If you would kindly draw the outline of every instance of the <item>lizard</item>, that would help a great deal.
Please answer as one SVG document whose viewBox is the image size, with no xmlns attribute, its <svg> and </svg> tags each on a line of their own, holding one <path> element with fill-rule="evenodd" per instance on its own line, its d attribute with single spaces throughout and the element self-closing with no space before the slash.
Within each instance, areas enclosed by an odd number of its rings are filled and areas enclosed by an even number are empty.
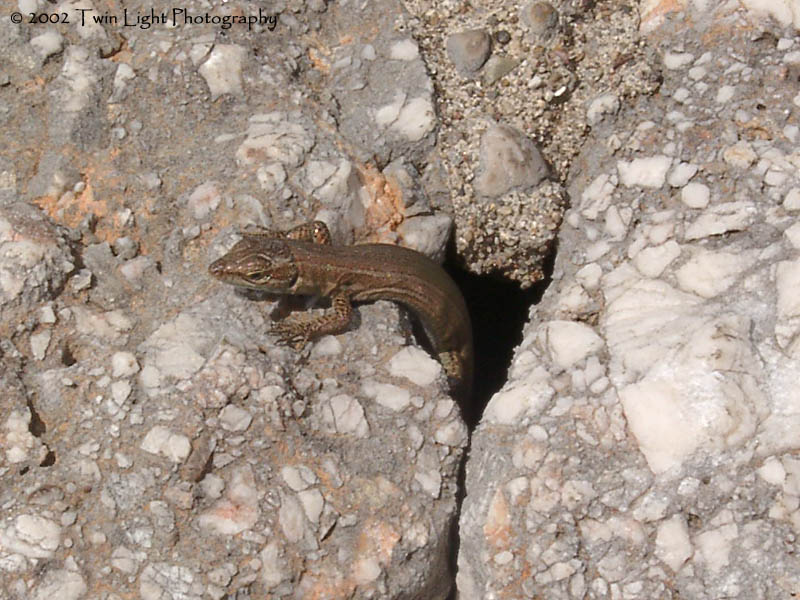
<svg viewBox="0 0 800 600">
<path fill-rule="evenodd" d="M 283 233 L 266 230 L 239 232 L 242 238 L 224 255 L 210 264 L 208 271 L 214 278 L 237 287 L 282 295 L 311 295 L 331 298 L 331 310 L 318 317 L 302 319 L 287 318 L 274 324 L 271 331 L 281 342 L 301 348 L 309 341 L 325 335 L 344 332 L 350 321 L 354 302 L 386 299 L 399 303 L 412 311 L 421 323 L 436 356 L 444 368 L 452 393 L 461 400 L 468 398 L 471 388 L 474 361 L 471 324 L 466 304 L 458 287 L 441 266 L 423 254 L 398 245 L 369 243 L 349 246 L 333 245 L 327 224 L 312 220 Z"/>
</svg>

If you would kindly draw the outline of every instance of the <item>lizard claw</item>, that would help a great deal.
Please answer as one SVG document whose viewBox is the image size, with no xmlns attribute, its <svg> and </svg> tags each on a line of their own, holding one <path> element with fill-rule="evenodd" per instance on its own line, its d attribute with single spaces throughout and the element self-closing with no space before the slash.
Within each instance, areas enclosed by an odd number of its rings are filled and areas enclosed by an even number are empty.
<svg viewBox="0 0 800 600">
<path fill-rule="evenodd" d="M 289 345 L 298 350 L 303 348 L 308 341 L 308 336 L 303 327 L 294 322 L 284 321 L 274 324 L 271 329 L 270 334 L 278 336 L 278 343 Z"/>
</svg>

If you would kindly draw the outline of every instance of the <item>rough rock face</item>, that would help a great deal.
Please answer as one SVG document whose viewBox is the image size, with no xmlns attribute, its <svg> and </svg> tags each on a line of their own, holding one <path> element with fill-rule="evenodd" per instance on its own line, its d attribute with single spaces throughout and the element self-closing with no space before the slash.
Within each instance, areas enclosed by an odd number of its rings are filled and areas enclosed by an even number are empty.
<svg viewBox="0 0 800 600">
<path fill-rule="evenodd" d="M 451 551 L 459 469 L 468 435 L 439 364 L 412 343 L 406 321 L 391 302 L 361 306 L 351 331 L 321 340 L 301 352 L 274 344 L 263 298 L 247 298 L 211 281 L 205 269 L 233 243 L 235 227 L 255 224 L 283 230 L 315 216 L 329 222 L 338 243 L 377 240 L 406 244 L 441 259 L 453 225 L 448 206 L 420 175 L 437 140 L 432 86 L 413 38 L 394 26 L 405 15 L 397 2 L 372 3 L 371 9 L 312 1 L 261 8 L 248 2 L 190 2 L 163 24 L 149 5 L 127 0 L 108 8 L 89 2 L 60 4 L 70 23 L 33 25 L 0 18 L 3 73 L 0 78 L 0 111 L 4 151 L 0 166 L 0 507 L 0 599 L 354 597 L 445 598 L 453 585 Z M 21 13 L 56 8 L 20 0 Z"/>
<path fill-rule="evenodd" d="M 268 333 L 274 299 L 238 294 L 207 277 L 206 266 L 234 242 L 236 228 L 254 224 L 283 230 L 313 217 L 327 221 L 337 242 L 383 241 L 407 245 L 441 259 L 452 231 L 465 264 L 475 272 L 498 272 L 526 286 L 537 281 L 564 215 L 552 288 L 532 316 L 504 389 L 494 397 L 472 442 L 459 528 L 458 593 L 464 598 L 784 598 L 800 594 L 797 557 L 800 402 L 797 397 L 800 259 L 797 94 L 799 2 L 602 1 L 455 3 L 423 0 L 363 2 L 189 2 L 164 16 L 140 0 L 113 3 L 17 1 L 23 22 L 0 17 L 0 126 L 0 507 L 0 599 L 446 598 L 455 582 L 451 552 L 467 432 L 438 363 L 416 345 L 401 312 L 389 302 L 361 306 L 350 330 L 299 349 L 278 346 Z M 28 13 L 47 10 L 70 22 L 27 23 Z M 471 33 L 449 57 L 446 41 L 462 31 Z"/>
<path fill-rule="evenodd" d="M 796 148 L 800 133 L 794 72 L 799 55 L 795 31 L 733 5 L 668 14 L 645 3 L 661 21 L 643 23 L 665 66 L 660 95 L 596 120 L 592 137 L 574 164 L 568 188 L 573 202 L 560 233 L 553 283 L 528 324 L 505 387 L 493 398 L 472 441 L 461 520 L 458 585 L 462 598 L 785 598 L 800 594 L 800 564 L 793 545 L 799 531 L 797 487 L 800 407 L 797 333 L 800 326 L 798 228 L 800 161 Z"/>
</svg>

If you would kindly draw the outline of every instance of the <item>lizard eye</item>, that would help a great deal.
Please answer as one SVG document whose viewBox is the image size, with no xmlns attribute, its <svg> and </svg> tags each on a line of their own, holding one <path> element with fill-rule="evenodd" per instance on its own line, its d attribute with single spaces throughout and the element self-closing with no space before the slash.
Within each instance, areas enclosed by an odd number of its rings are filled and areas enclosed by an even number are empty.
<svg viewBox="0 0 800 600">
<path fill-rule="evenodd" d="M 249 282 L 254 283 L 262 283 L 270 280 L 271 276 L 270 272 L 265 270 L 259 270 L 257 271 L 253 271 L 246 274 L 245 277 Z"/>
</svg>

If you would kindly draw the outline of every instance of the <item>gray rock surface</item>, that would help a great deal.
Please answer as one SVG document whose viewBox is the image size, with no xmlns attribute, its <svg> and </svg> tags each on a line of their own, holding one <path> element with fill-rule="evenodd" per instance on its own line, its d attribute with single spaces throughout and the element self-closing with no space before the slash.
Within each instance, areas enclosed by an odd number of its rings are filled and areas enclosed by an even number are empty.
<svg viewBox="0 0 800 600">
<path fill-rule="evenodd" d="M 450 567 L 458 476 L 468 437 L 439 365 L 412 343 L 400 311 L 389 302 L 358 307 L 358 317 L 349 332 L 320 340 L 299 353 L 268 336 L 270 300 L 235 293 L 207 278 L 206 267 L 235 241 L 235 229 L 252 224 L 284 229 L 315 217 L 328 221 L 338 242 L 376 241 L 406 244 L 440 258 L 454 223 L 456 244 L 469 269 L 495 271 L 528 286 L 544 277 L 542 265 L 571 201 L 560 236 L 553 286 L 533 313 L 506 386 L 494 397 L 473 440 L 460 522 L 459 593 L 464 598 L 785 598 L 800 593 L 795 545 L 798 517 L 798 2 L 554 2 L 536 36 L 518 3 L 277 2 L 260 14 L 252 2 L 188 2 L 177 26 L 144 21 L 152 7 L 136 0 L 119 3 L 119 14 L 97 4 L 18 1 L 21 12 L 63 9 L 70 24 L 0 23 L 0 598 L 445 598 L 455 582 Z M 485 30 L 492 38 L 492 55 L 475 77 L 464 78 L 447 57 L 446 40 L 458 31 Z M 133 27 L 90 14 L 140 19 Z"/>
<path fill-rule="evenodd" d="M 533 311 L 503 390 L 493 397 L 472 439 L 461 518 L 458 584 L 460 598 L 752 598 L 781 599 L 800 594 L 800 566 L 794 545 L 798 532 L 797 452 L 800 448 L 797 343 L 800 310 L 796 290 L 798 267 L 798 101 L 792 74 L 798 50 L 796 31 L 734 4 L 673 12 L 674 3 L 647 2 L 644 27 L 665 68 L 659 95 L 621 108 L 601 97 L 586 109 L 594 113 L 592 136 L 573 165 L 568 185 L 572 204 L 560 233 L 553 282 Z"/>
<path fill-rule="evenodd" d="M 104 7 L 85 2 L 59 5 L 71 22 L 40 26 L 0 19 L 4 76 L 0 90 L 3 148 L 0 164 L 0 533 L 0 599 L 342 597 L 445 598 L 453 585 L 451 551 L 458 473 L 468 436 L 438 363 L 412 343 L 406 320 L 391 302 L 361 306 L 351 331 L 321 340 L 302 351 L 277 346 L 268 334 L 270 302 L 240 295 L 208 278 L 207 265 L 233 243 L 235 228 L 252 224 L 284 229 L 317 216 L 329 222 L 338 242 L 375 240 L 404 243 L 441 258 L 452 226 L 449 199 L 423 178 L 437 128 L 432 89 L 414 39 L 394 26 L 404 15 L 398 2 L 374 3 L 374 13 L 352 4 L 278 3 L 261 23 L 239 23 L 238 18 L 259 15 L 259 8 L 247 2 L 188 2 L 177 24 L 149 22 L 151 6 L 130 0 L 95 23 Z M 55 10 L 45 3 L 20 1 L 20 10 Z M 122 9 L 135 21 L 139 26 L 124 26 Z"/>
</svg>

